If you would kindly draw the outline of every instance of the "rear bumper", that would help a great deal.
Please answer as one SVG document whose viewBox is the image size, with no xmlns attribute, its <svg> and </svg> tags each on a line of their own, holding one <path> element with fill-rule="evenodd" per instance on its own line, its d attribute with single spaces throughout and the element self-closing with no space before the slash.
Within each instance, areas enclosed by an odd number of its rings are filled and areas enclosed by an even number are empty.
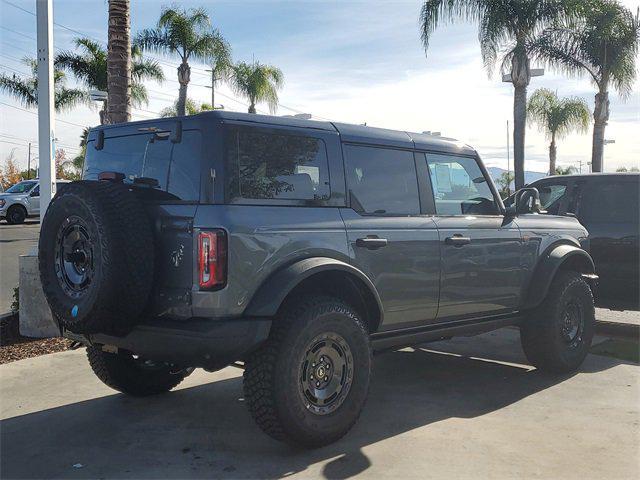
<svg viewBox="0 0 640 480">
<path fill-rule="evenodd" d="M 105 345 L 126 350 L 152 360 L 169 362 L 186 367 L 201 367 L 209 369 L 219 369 L 243 358 L 268 338 L 272 320 L 264 318 L 243 318 L 220 320 L 194 318 L 184 321 L 156 320 L 138 325 L 126 335 L 121 337 L 101 334 L 78 335 L 68 331 L 63 332 L 66 337 L 80 342 L 86 345 Z"/>
</svg>

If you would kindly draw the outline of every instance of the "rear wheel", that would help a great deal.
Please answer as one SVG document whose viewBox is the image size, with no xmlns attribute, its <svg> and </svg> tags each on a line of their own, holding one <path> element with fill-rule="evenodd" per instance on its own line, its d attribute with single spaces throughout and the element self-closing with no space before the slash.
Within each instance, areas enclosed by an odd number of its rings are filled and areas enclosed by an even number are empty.
<svg viewBox="0 0 640 480">
<path fill-rule="evenodd" d="M 275 320 L 268 341 L 247 360 L 244 376 L 244 393 L 250 412 L 262 430 L 276 439 L 309 447 L 317 447 L 331 443 L 346 434 L 359 417 L 368 393 L 371 365 L 371 351 L 368 333 L 356 311 L 341 301 L 329 297 L 309 296 L 284 306 Z"/>
<path fill-rule="evenodd" d="M 110 353 L 102 351 L 100 347 L 87 347 L 87 354 L 90 365 L 93 371 L 100 380 L 108 386 L 123 393 L 135 396 L 146 396 L 166 392 L 177 386 L 192 370 L 180 368 L 159 362 L 153 362 L 126 352 Z"/>
<path fill-rule="evenodd" d="M 529 361 L 539 369 L 552 372 L 565 373 L 576 370 L 582 363 L 589 351 L 595 330 L 595 315 L 593 297 L 589 286 L 579 273 L 571 271 L 560 271 L 551 284 L 548 295 L 540 306 L 530 314 L 520 329 L 523 349 Z"/>
<path fill-rule="evenodd" d="M 6 219 L 7 223 L 12 225 L 19 224 L 23 223 L 27 216 L 27 212 L 25 208 L 20 205 L 14 205 L 9 208 L 6 215 Z"/>
</svg>

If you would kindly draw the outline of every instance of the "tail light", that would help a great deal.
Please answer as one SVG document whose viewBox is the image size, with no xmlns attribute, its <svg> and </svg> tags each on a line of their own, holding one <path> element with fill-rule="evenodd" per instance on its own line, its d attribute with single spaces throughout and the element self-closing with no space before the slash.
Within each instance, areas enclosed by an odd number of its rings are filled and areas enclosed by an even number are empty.
<svg viewBox="0 0 640 480">
<path fill-rule="evenodd" d="M 214 231 L 201 231 L 198 236 L 198 271 L 199 287 L 206 290 L 221 288 L 226 284 L 227 268 L 227 237 L 224 232 L 220 230 Z"/>
</svg>

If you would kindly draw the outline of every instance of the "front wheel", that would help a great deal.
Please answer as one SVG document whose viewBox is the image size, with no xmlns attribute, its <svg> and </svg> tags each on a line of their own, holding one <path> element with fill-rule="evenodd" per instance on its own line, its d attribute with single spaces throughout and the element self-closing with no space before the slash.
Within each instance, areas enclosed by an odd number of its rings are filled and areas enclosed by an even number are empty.
<svg viewBox="0 0 640 480">
<path fill-rule="evenodd" d="M 523 349 L 529 361 L 541 370 L 559 373 L 567 373 L 576 370 L 582 363 L 589 351 L 595 330 L 595 314 L 593 297 L 590 287 L 579 273 L 571 271 L 560 271 L 553 280 L 547 296 L 539 307 L 530 314 L 520 329 Z"/>
<path fill-rule="evenodd" d="M 166 392 L 177 386 L 187 376 L 191 373 L 191 369 L 182 369 L 163 363 L 153 362 L 123 351 L 116 353 L 105 352 L 99 347 L 92 346 L 87 348 L 87 355 L 91 368 L 98 378 L 108 386 L 120 392 L 134 396 L 147 396 Z"/>
<path fill-rule="evenodd" d="M 368 333 L 357 312 L 348 305 L 336 299 L 322 296 L 309 296 L 284 306 L 275 320 L 268 341 L 247 360 L 244 375 L 244 394 L 251 414 L 262 430 L 276 439 L 308 447 L 319 447 L 335 441 L 345 435 L 357 420 L 364 405 L 368 392 L 371 367 L 371 350 Z"/>
<path fill-rule="evenodd" d="M 19 205 L 14 205 L 8 209 L 6 216 L 6 220 L 8 224 L 13 225 L 22 224 L 25 220 L 27 216 L 27 212 L 23 206 Z"/>
</svg>

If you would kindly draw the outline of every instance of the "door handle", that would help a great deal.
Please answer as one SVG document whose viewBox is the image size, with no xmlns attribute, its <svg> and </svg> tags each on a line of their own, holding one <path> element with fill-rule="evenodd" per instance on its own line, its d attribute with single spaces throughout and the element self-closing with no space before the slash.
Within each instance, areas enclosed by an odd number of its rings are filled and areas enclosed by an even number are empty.
<svg viewBox="0 0 640 480">
<path fill-rule="evenodd" d="M 368 237 L 366 238 L 360 238 L 356 239 L 356 246 L 363 247 L 368 249 L 373 250 L 386 246 L 388 244 L 388 240 L 384 238 Z"/>
<path fill-rule="evenodd" d="M 460 234 L 456 234 L 451 237 L 449 237 L 445 238 L 445 244 L 454 246 L 455 247 L 460 247 L 464 245 L 469 244 L 472 240 L 468 237 L 464 237 Z"/>
</svg>

